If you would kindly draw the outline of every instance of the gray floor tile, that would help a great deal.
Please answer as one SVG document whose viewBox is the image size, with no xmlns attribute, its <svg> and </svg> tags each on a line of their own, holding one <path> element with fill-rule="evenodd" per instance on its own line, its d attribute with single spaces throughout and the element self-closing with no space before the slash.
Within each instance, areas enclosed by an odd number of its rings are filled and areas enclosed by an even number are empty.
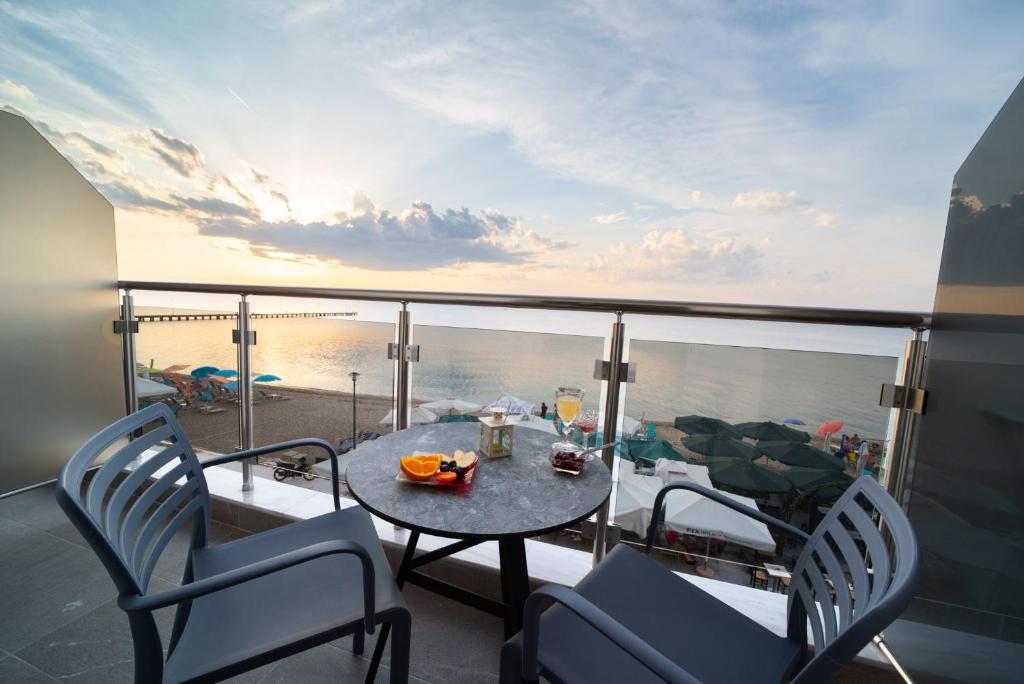
<svg viewBox="0 0 1024 684">
<path fill-rule="evenodd" d="M 52 530 L 69 523 L 68 519 L 56 503 L 54 484 L 50 484 L 27 491 L 11 497 L 0 499 L 0 517 L 17 521 L 42 530 Z"/>
<path fill-rule="evenodd" d="M 90 551 L 45 532 L 35 531 L 6 542 L 0 558 L 0 621 L 0 647 L 13 653 L 62 625 L 70 623 L 97 606 L 110 600 L 116 593 L 113 583 L 95 555 Z"/>
<path fill-rule="evenodd" d="M 403 592 L 412 614 L 411 674 L 430 682 L 496 682 L 501 648 L 504 642 L 502 621 L 482 612 L 411 585 L 406 585 Z M 331 645 L 350 653 L 352 644 L 351 636 L 335 641 Z M 367 636 L 365 656 L 370 658 L 377 637 Z M 390 663 L 390 641 L 383 657 L 384 664 Z"/>
<path fill-rule="evenodd" d="M 289 684 L 300 682 L 307 684 L 349 682 L 363 682 L 369 665 L 368 659 L 328 646 L 321 646 L 287 658 L 274 665 L 268 675 L 262 680 L 260 684 Z M 385 665 L 378 670 L 374 683 L 387 684 L 391 673 Z M 411 684 L 423 684 L 423 680 L 410 676 Z"/>
<path fill-rule="evenodd" d="M 0 658 L 0 682 L 7 684 L 54 684 L 57 680 L 15 657 L 3 654 Z"/>
<path fill-rule="evenodd" d="M 131 635 L 126 614 L 111 600 L 90 611 L 78 619 L 45 635 L 16 653 L 18 657 L 60 680 L 86 683 L 93 682 L 133 682 L 134 658 Z M 173 624 L 173 609 L 157 611 L 155 616 L 165 647 Z M 172 588 L 173 584 L 154 578 L 151 590 L 160 591 Z"/>
</svg>

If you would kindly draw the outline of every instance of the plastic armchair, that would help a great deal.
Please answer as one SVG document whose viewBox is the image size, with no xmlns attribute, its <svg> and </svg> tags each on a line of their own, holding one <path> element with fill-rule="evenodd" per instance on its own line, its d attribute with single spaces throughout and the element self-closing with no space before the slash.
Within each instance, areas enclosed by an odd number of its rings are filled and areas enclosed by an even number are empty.
<svg viewBox="0 0 1024 684">
<path fill-rule="evenodd" d="M 905 609 L 917 583 L 919 559 L 915 535 L 899 505 L 873 479 L 858 478 L 810 535 L 784 522 L 699 485 L 681 482 L 668 485 L 658 493 L 643 554 L 620 544 L 573 589 L 549 586 L 534 592 L 525 606 L 523 631 L 506 642 L 502 652 L 501 682 L 537 681 L 539 675 L 556 682 L 623 681 L 632 684 L 668 681 L 820 682 L 830 680 Z M 661 520 L 664 497 L 677 488 L 695 491 L 741 513 L 805 541 L 794 567 L 787 604 L 787 634 L 782 638 L 649 559 L 649 554 Z M 877 521 L 884 522 L 891 540 L 884 540 Z M 808 624 L 814 646 L 813 657 L 808 652 Z"/>
<path fill-rule="evenodd" d="M 165 405 L 157 403 L 110 425 L 83 445 L 63 468 L 56 487 L 58 503 L 103 562 L 119 593 L 118 604 L 127 614 L 134 646 L 136 682 L 218 681 L 347 635 L 353 636 L 355 653 L 363 651 L 364 634 L 385 623 L 393 627 L 391 682 L 407 682 L 411 620 L 368 513 L 357 506 L 339 510 L 337 455 L 323 440 L 298 440 L 218 457 L 201 464 L 179 424 Z M 220 545 L 207 545 L 211 504 L 203 468 L 296 446 L 316 446 L 326 450 L 333 464 L 335 511 Z M 181 585 L 165 591 L 149 591 L 150 582 L 164 549 L 186 524 L 190 525 L 189 550 Z M 172 606 L 177 610 L 166 653 L 152 611 Z"/>
</svg>

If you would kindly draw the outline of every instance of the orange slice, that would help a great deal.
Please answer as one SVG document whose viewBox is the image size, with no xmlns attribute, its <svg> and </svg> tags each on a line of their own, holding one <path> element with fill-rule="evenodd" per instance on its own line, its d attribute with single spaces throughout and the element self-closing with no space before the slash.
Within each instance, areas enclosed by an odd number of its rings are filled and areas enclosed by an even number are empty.
<svg viewBox="0 0 1024 684">
<path fill-rule="evenodd" d="M 403 474 L 410 479 L 417 480 L 424 480 L 428 479 L 438 472 L 441 464 L 441 455 L 437 454 L 423 455 L 402 457 L 400 460 L 400 467 Z"/>
<path fill-rule="evenodd" d="M 435 480 L 440 483 L 447 484 L 454 483 L 457 479 L 457 473 L 449 471 L 445 471 L 443 472 L 438 472 L 433 476 Z"/>
</svg>

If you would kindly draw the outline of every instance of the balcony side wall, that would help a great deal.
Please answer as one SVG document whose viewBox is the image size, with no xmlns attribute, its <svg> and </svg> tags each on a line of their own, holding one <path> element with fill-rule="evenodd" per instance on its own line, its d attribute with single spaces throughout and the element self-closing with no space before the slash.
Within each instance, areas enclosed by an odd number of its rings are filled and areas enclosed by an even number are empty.
<svg viewBox="0 0 1024 684">
<path fill-rule="evenodd" d="M 120 342 L 112 330 L 112 321 L 117 318 L 118 304 L 114 217 L 112 206 L 23 118 L 0 110 L 0 494 L 54 478 L 70 455 L 93 433 L 124 413 Z"/>
</svg>

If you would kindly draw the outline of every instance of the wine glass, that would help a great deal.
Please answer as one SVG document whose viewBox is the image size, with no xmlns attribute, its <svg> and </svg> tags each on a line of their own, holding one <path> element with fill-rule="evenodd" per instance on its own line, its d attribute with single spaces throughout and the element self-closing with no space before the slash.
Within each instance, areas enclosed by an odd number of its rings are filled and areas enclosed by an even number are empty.
<svg viewBox="0 0 1024 684">
<path fill-rule="evenodd" d="M 583 448 L 589 448 L 589 435 L 597 429 L 598 413 L 596 409 L 592 408 L 581 410 L 577 418 L 577 425 L 583 436 Z"/>
<path fill-rule="evenodd" d="M 568 441 L 579 411 L 584 393 L 582 389 L 570 387 L 559 387 L 555 394 L 555 406 L 560 425 L 559 433 Z"/>
</svg>

